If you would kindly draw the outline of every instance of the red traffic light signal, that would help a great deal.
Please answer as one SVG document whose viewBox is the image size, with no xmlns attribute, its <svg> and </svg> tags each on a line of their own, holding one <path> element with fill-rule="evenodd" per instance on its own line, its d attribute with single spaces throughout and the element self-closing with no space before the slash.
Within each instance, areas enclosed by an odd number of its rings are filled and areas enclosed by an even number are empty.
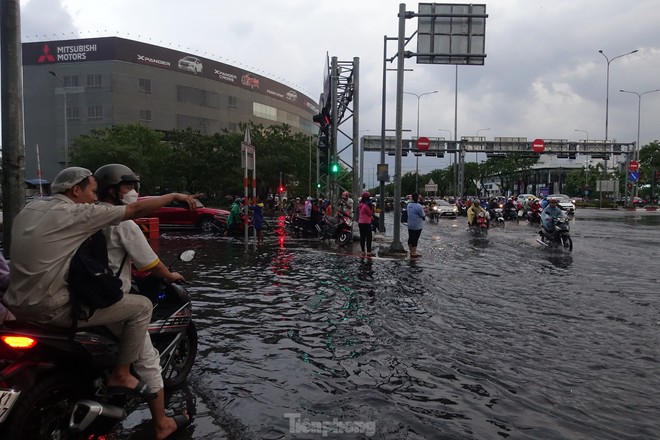
<svg viewBox="0 0 660 440">
<path fill-rule="evenodd" d="M 317 123 L 318 124 L 323 128 L 331 125 L 332 124 L 332 120 L 330 116 L 329 110 L 326 106 L 322 110 L 322 112 L 313 116 L 313 122 Z"/>
<path fill-rule="evenodd" d="M 284 186 L 280 185 L 279 190 L 280 193 L 285 192 L 285 190 Z"/>
</svg>

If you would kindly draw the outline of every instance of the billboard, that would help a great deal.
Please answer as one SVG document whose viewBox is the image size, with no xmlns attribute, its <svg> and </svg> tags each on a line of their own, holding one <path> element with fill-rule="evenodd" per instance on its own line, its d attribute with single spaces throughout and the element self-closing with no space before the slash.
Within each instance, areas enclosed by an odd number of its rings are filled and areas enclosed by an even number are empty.
<svg viewBox="0 0 660 440">
<path fill-rule="evenodd" d="M 22 48 L 23 65 L 50 65 L 113 60 L 124 61 L 201 77 L 247 89 L 287 102 L 314 114 L 319 112 L 318 104 L 305 95 L 283 84 L 236 67 L 188 53 L 116 37 L 99 38 L 23 43 Z"/>
</svg>

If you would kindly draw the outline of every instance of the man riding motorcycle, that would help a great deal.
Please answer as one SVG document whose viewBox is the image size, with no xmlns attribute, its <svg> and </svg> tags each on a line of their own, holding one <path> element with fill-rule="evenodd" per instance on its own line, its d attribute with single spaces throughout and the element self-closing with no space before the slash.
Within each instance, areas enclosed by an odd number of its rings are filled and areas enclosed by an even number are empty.
<svg viewBox="0 0 660 440">
<path fill-rule="evenodd" d="M 550 199 L 548 204 L 541 214 L 541 219 L 543 227 L 547 232 L 551 232 L 553 218 L 562 218 L 566 217 L 566 213 L 558 206 L 558 200 L 553 198 L 554 199 Z"/>
</svg>

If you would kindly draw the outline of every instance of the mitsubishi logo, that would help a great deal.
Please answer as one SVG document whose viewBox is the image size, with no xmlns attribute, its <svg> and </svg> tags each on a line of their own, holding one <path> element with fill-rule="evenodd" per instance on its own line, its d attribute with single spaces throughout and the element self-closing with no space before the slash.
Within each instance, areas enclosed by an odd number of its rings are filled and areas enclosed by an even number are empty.
<svg viewBox="0 0 660 440">
<path fill-rule="evenodd" d="M 47 44 L 44 44 L 43 49 L 43 54 L 39 56 L 37 61 L 38 63 L 51 62 L 55 62 L 55 58 L 51 53 L 50 55 L 50 50 Z"/>
</svg>

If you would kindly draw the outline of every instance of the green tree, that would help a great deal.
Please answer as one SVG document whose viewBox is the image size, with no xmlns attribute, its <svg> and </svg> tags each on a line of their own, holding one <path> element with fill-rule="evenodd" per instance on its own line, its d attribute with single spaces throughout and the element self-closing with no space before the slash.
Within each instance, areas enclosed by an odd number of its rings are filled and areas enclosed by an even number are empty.
<svg viewBox="0 0 660 440">
<path fill-rule="evenodd" d="M 136 173 L 140 175 L 142 192 L 149 193 L 155 190 L 161 185 L 169 163 L 168 159 L 171 151 L 168 145 L 162 142 L 163 135 L 149 128 L 139 124 L 114 126 L 110 128 L 96 129 L 89 134 L 78 137 L 73 142 L 71 149 L 71 162 L 76 165 L 84 167 L 94 171 L 101 166 L 110 163 L 120 163 L 129 167 Z"/>
</svg>

